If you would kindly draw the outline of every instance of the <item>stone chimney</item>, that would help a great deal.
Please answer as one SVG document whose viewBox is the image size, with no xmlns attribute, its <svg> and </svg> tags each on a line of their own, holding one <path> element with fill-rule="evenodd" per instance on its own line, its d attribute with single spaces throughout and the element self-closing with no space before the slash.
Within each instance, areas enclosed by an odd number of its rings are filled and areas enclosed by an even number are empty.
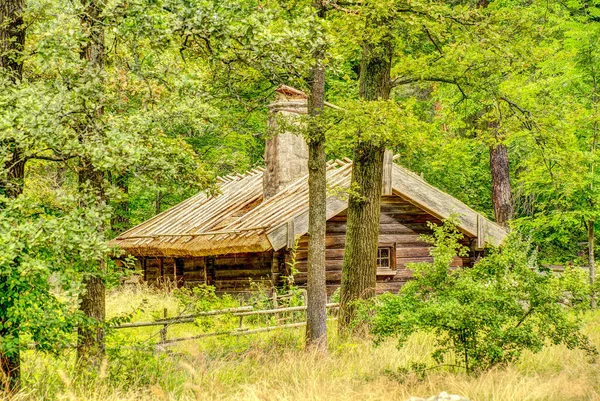
<svg viewBox="0 0 600 401">
<path fill-rule="evenodd" d="M 269 116 L 268 125 L 269 135 L 266 141 L 265 152 L 265 170 L 263 174 L 263 196 L 265 200 L 273 196 L 298 179 L 308 174 L 308 147 L 305 140 L 302 136 L 285 126 L 293 124 L 294 119 L 303 114 L 307 114 L 307 96 L 302 91 L 283 85 L 276 90 L 277 98 L 269 106 Z M 280 132 L 277 125 L 284 125 L 284 132 Z"/>
</svg>

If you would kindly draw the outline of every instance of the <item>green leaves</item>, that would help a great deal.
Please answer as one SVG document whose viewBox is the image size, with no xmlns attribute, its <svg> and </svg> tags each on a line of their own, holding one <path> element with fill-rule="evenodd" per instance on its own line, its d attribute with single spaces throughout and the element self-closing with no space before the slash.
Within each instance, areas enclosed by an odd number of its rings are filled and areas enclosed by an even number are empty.
<svg viewBox="0 0 600 401">
<path fill-rule="evenodd" d="M 451 268 L 453 256 L 464 254 L 464 248 L 458 242 L 462 236 L 450 221 L 441 226 L 434 228 L 432 254 L 435 262 L 414 264 L 410 267 L 415 271 L 414 279 L 406 284 L 397 295 L 386 294 L 380 298 L 373 324 L 373 332 L 379 340 L 392 335 L 400 340 L 400 345 L 414 332 L 423 330 L 436 333 L 437 345 L 433 357 L 439 363 L 455 363 L 461 365 L 468 372 L 483 370 L 517 359 L 523 350 L 538 351 L 548 342 L 586 350 L 591 356 L 597 353 L 580 330 L 580 319 L 564 307 L 564 299 L 570 299 L 580 307 L 589 295 L 584 275 L 570 271 L 560 278 L 555 277 L 543 269 L 538 269 L 531 248 L 514 234 L 509 237 L 502 249 L 492 249 L 471 268 Z"/>
</svg>

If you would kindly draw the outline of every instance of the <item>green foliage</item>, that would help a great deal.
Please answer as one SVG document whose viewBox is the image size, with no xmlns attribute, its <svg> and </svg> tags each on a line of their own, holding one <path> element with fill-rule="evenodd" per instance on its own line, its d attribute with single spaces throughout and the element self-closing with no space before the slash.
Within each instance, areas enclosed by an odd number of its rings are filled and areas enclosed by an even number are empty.
<svg viewBox="0 0 600 401">
<path fill-rule="evenodd" d="M 3 336 L 0 351 L 13 353 L 31 340 L 47 351 L 65 343 L 79 318 L 75 312 L 83 277 L 101 274 L 108 287 L 116 284 L 123 272 L 109 261 L 104 272 L 97 269 L 111 252 L 105 240 L 202 190 L 215 193 L 214 176 L 243 171 L 262 163 L 268 102 L 275 86 L 283 83 L 307 89 L 313 50 L 323 44 L 313 38 L 326 40 L 326 99 L 344 109 L 326 109 L 322 119 L 329 158 L 350 157 L 356 140 L 381 142 L 401 155 L 398 162 L 422 175 L 429 182 L 492 218 L 489 147 L 502 142 L 508 146 L 516 216 L 512 227 L 530 240 L 540 262 L 587 265 L 586 230 L 599 224 L 598 132 L 600 50 L 597 2 L 497 1 L 393 1 L 328 2 L 327 17 L 318 20 L 309 0 L 153 0 L 101 1 L 107 60 L 103 71 L 90 71 L 80 56 L 81 46 L 89 39 L 80 22 L 84 2 L 27 0 L 24 13 L 27 30 L 23 81 L 14 84 L 0 72 L 0 143 L 13 145 L 0 147 L 0 179 L 6 177 L 11 148 L 18 145 L 27 161 L 23 195 L 16 201 L 0 200 L 0 320 L 15 336 Z M 528 269 L 531 251 L 513 239 L 503 250 L 494 250 L 471 270 L 447 270 L 453 255 L 465 251 L 456 245 L 459 235 L 449 227 L 435 228 L 434 265 L 414 265 L 418 279 L 408 284 L 399 298 L 387 295 L 383 311 L 411 306 L 420 320 L 396 323 L 404 335 L 413 329 L 440 330 L 440 359 L 446 350 L 462 351 L 474 368 L 482 368 L 517 357 L 521 349 L 537 350 L 545 340 L 585 346 L 572 331 L 576 326 L 556 302 L 576 310 L 585 309 L 596 289 L 585 284 L 585 271 L 569 266 L 560 278 Z M 361 49 L 364 38 L 380 39 L 387 34 L 393 38 L 394 54 L 391 69 L 394 87 L 389 102 L 357 101 Z M 239 305 L 235 299 L 217 296 L 212 287 L 178 292 L 183 310 L 200 311 Z M 89 189 L 78 185 L 78 172 L 82 159 L 88 159 L 104 175 L 105 205 Z M 303 305 L 305 293 L 293 285 L 294 260 L 278 306 Z M 261 307 L 274 307 L 270 289 L 262 288 L 250 302 Z M 86 139 L 80 136 L 81 125 L 93 127 Z M 448 324 L 451 329 L 435 328 L 435 318 Z M 384 26 L 365 25 L 366 20 L 390 22 Z M 345 195 L 358 193 L 353 187 Z"/>
<path fill-rule="evenodd" d="M 185 287 L 174 291 L 174 295 L 179 301 L 182 307 L 182 312 L 179 314 L 193 314 L 199 312 L 232 308 L 236 307 L 241 305 L 230 295 L 226 294 L 220 296 L 216 294 L 215 287 L 204 284 L 193 287 L 190 289 Z M 195 321 L 196 325 L 206 331 L 213 329 L 217 327 L 221 328 L 232 324 L 231 316 L 225 315 L 217 315 L 219 316 L 198 317 Z M 157 318 L 162 318 L 162 315 Z"/>
<path fill-rule="evenodd" d="M 67 344 L 74 327 L 83 318 L 74 312 L 76 306 L 76 298 L 80 292 L 79 281 L 83 274 L 89 274 L 87 268 L 89 262 L 102 257 L 108 251 L 104 241 L 95 228 L 102 223 L 103 212 L 92 209 L 71 208 L 68 203 L 57 207 L 42 205 L 23 197 L 13 201 L 2 198 L 4 208 L 0 208 L 0 318 L 0 328 L 3 334 L 0 344 L 0 351 L 7 354 L 15 354 L 27 346 L 27 340 L 31 341 L 41 350 L 57 352 Z M 26 335 L 26 341 L 20 341 L 18 335 Z"/>
<path fill-rule="evenodd" d="M 466 249 L 458 242 L 462 235 L 450 221 L 441 226 L 433 227 L 434 235 L 427 240 L 434 244 L 431 252 L 435 262 L 411 264 L 415 279 L 406 284 L 397 295 L 387 294 L 380 297 L 373 321 L 373 331 L 379 341 L 388 336 L 398 337 L 401 346 L 412 333 L 419 331 L 431 332 L 435 335 L 436 345 L 433 357 L 438 364 L 451 363 L 454 354 L 454 364 L 461 366 L 468 372 L 483 370 L 513 361 L 525 350 L 539 352 L 546 343 L 564 344 L 569 348 L 585 349 L 591 357 L 598 353 L 590 344 L 588 338 L 581 333 L 579 320 L 575 314 L 570 312 L 563 301 L 567 297 L 585 297 L 585 281 L 571 271 L 561 278 L 557 278 L 546 271 L 537 267 L 530 246 L 514 234 L 509 237 L 502 249 L 492 249 L 471 268 L 451 268 L 451 261 L 457 255 L 464 255 Z"/>
</svg>

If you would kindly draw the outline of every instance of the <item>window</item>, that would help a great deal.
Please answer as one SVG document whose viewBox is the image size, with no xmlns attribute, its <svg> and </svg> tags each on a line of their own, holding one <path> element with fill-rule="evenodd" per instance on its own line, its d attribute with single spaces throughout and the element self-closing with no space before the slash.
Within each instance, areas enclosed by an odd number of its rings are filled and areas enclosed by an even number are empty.
<svg viewBox="0 0 600 401">
<path fill-rule="evenodd" d="M 378 274 L 392 274 L 393 270 L 395 274 L 396 266 L 396 243 L 380 243 L 378 248 L 377 259 L 377 266 Z"/>
<path fill-rule="evenodd" d="M 390 259 L 391 253 L 391 249 L 386 247 L 387 248 L 378 248 L 377 263 L 377 267 L 380 268 L 390 268 L 391 266 Z"/>
</svg>

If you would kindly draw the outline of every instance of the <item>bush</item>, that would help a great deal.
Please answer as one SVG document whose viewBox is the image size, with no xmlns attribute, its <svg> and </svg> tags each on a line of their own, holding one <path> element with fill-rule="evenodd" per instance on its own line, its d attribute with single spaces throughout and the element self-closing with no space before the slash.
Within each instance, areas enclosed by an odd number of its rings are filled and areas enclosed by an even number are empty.
<svg viewBox="0 0 600 401">
<path fill-rule="evenodd" d="M 490 249 L 487 256 L 481 259 L 471 268 L 450 268 L 454 255 L 465 255 L 467 249 L 458 243 L 462 235 L 450 221 L 441 226 L 431 225 L 434 235 L 425 239 L 435 245 L 432 249 L 433 263 L 417 263 L 409 266 L 414 272 L 414 279 L 406 284 L 397 295 L 386 294 L 376 299 L 372 329 L 377 341 L 390 336 L 397 336 L 401 346 L 412 333 L 419 331 L 433 332 L 437 338 L 433 358 L 439 364 L 448 363 L 452 354 L 457 358 L 454 366 L 460 366 L 468 372 L 483 370 L 518 359 L 523 350 L 539 351 L 546 343 L 565 344 L 569 349 L 580 348 L 592 355 L 597 353 L 588 340 L 580 331 L 580 324 L 576 314 L 571 311 L 564 299 L 580 298 L 586 294 L 585 283 L 569 270 L 561 279 L 535 265 L 535 256 L 528 244 L 522 241 L 514 234 L 510 235 L 501 249 Z"/>
<path fill-rule="evenodd" d="M 216 291 L 214 286 L 202 284 L 191 288 L 180 288 L 173 292 L 173 294 L 179 302 L 182 308 L 182 314 L 194 313 L 233 308 L 240 306 L 238 301 L 229 294 L 217 295 Z M 222 329 L 226 329 L 233 326 L 235 319 L 229 314 L 222 314 L 224 315 L 205 316 L 196 317 L 195 325 L 205 331 L 209 331 L 217 328 Z M 161 319 L 161 316 L 156 317 Z"/>
</svg>

